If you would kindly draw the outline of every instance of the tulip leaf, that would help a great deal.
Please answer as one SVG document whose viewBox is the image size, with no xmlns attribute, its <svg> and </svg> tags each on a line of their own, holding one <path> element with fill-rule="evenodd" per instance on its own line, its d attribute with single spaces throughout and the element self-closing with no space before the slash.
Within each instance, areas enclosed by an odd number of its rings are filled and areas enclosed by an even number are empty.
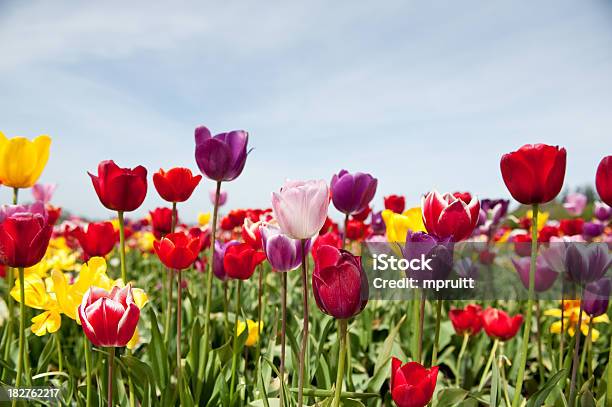
<svg viewBox="0 0 612 407">
<path fill-rule="evenodd" d="M 467 396 L 469 392 L 463 389 L 459 388 L 447 388 L 449 389 L 444 389 L 439 392 L 437 397 L 438 401 L 436 405 L 438 407 L 449 407 L 457 405 L 463 401 Z"/>
<path fill-rule="evenodd" d="M 55 352 L 55 346 L 57 339 L 57 335 L 50 335 L 49 339 L 46 343 L 38 359 L 37 370 L 36 368 L 37 373 L 42 373 L 46 371 L 51 360 Z"/>
<path fill-rule="evenodd" d="M 382 385 L 389 375 L 390 369 L 388 368 L 391 357 L 391 353 L 395 339 L 402 325 L 406 318 L 405 314 L 400 320 L 390 331 L 383 344 L 382 349 L 380 348 L 374 369 L 374 373 L 367 387 L 368 390 L 378 392 Z"/>
<path fill-rule="evenodd" d="M 566 374 L 566 370 L 562 369 L 550 378 L 543 387 L 531 396 L 528 401 L 526 407 L 539 407 L 543 406 L 548 396 L 555 388 L 557 384 Z"/>
<path fill-rule="evenodd" d="M 149 319 L 151 327 L 151 341 L 147 349 L 151 363 L 151 367 L 154 373 L 154 377 L 157 379 L 156 383 L 159 389 L 167 388 L 169 383 L 169 362 L 166 347 L 159 329 L 157 322 L 157 317 L 152 307 L 148 307 Z"/>
</svg>

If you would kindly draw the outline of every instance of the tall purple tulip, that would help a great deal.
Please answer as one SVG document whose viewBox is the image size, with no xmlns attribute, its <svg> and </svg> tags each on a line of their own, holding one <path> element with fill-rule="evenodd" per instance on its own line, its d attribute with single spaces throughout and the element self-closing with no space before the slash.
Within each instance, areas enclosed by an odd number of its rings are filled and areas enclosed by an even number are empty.
<svg viewBox="0 0 612 407">
<path fill-rule="evenodd" d="M 558 273 L 550 267 L 542 256 L 538 256 L 536 260 L 535 281 L 534 289 L 538 292 L 543 292 L 549 290 L 553 285 L 558 277 Z M 523 285 L 527 288 L 529 287 L 530 259 L 529 257 L 520 257 L 511 259 Z"/>
<path fill-rule="evenodd" d="M 607 311 L 609 303 L 609 298 L 612 291 L 612 281 L 608 278 L 604 278 L 588 284 L 585 288 L 583 295 L 583 310 L 591 317 L 596 317 L 602 315 Z"/>
<path fill-rule="evenodd" d="M 346 215 L 357 213 L 365 209 L 373 198 L 375 194 L 377 186 L 377 179 L 366 173 L 357 172 L 352 174 L 343 169 L 337 174 L 333 175 L 330 186 L 332 197 L 332 201 L 334 205 L 338 210 Z"/>
<path fill-rule="evenodd" d="M 240 175 L 244 167 L 248 153 L 247 149 L 248 139 L 248 132 L 241 130 L 237 130 L 218 134 L 213 137 L 209 129 L 204 126 L 200 126 L 195 129 L 195 140 L 196 144 L 195 157 L 198 166 L 201 172 L 209 178 L 215 181 L 232 181 Z"/>
<path fill-rule="evenodd" d="M 566 253 L 566 267 L 570 277 L 575 283 L 582 284 L 587 284 L 601 279 L 605 274 L 607 270 L 612 264 L 612 256 L 609 255 L 606 243 L 593 243 L 589 244 L 577 243 L 573 243 L 568 246 Z"/>
<path fill-rule="evenodd" d="M 214 247 L 214 259 L 213 272 L 215 276 L 219 279 L 226 282 L 229 278 L 225 272 L 223 258 L 224 260 L 225 253 L 228 247 L 239 244 L 241 242 L 234 240 L 224 243 L 217 240 Z"/>
<path fill-rule="evenodd" d="M 295 269 L 301 265 L 302 257 L 302 245 L 300 240 L 293 239 L 283 234 L 278 227 L 268 224 L 260 225 L 260 230 L 262 238 L 263 250 L 268 260 L 274 271 L 285 272 Z M 307 242 L 306 250 L 308 251 L 310 247 L 310 241 Z"/>
</svg>

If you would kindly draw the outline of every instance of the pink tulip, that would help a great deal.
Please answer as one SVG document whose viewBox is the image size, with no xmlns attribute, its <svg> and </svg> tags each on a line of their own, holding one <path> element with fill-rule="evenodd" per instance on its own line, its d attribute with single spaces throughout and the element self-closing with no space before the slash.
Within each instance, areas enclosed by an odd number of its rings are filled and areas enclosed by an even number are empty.
<svg viewBox="0 0 612 407">
<path fill-rule="evenodd" d="M 35 201 L 40 201 L 46 204 L 51 201 L 54 192 L 57 186 L 56 184 L 42 184 L 38 183 L 33 186 L 31 191 L 33 197 Z"/>
<path fill-rule="evenodd" d="M 567 195 L 565 202 L 563 205 L 569 214 L 573 216 L 580 216 L 583 212 L 587 204 L 587 198 L 584 194 L 580 193 L 572 193 Z"/>
<path fill-rule="evenodd" d="M 296 239 L 307 239 L 319 233 L 326 220 L 328 208 L 330 201 L 330 193 L 329 188 L 324 180 L 311 180 L 309 181 L 287 181 L 278 193 L 273 193 L 272 198 L 272 204 L 274 215 L 278 222 L 282 232 L 291 238 Z"/>
</svg>

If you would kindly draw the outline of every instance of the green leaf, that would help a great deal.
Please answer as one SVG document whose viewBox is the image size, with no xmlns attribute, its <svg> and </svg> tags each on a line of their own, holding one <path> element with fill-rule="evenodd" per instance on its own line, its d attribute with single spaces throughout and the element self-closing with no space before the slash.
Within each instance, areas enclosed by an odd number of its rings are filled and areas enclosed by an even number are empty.
<svg viewBox="0 0 612 407">
<path fill-rule="evenodd" d="M 159 389 L 164 389 L 169 387 L 170 377 L 169 370 L 170 368 L 166 346 L 164 342 L 157 323 L 157 317 L 152 307 L 148 307 L 149 318 L 151 327 L 151 342 L 147 348 L 152 370 L 156 379 L 156 383 Z"/>
<path fill-rule="evenodd" d="M 550 378 L 546 384 L 539 390 L 531 396 L 527 403 L 527 407 L 539 407 L 543 406 L 545 401 L 548 396 L 555 388 L 555 387 L 560 380 L 566 376 L 567 371 L 564 368 Z"/>
<path fill-rule="evenodd" d="M 466 390 L 458 388 L 450 388 L 441 390 L 438 394 L 438 400 L 437 407 L 447 407 L 454 406 L 462 402 L 467 396 L 469 394 Z"/>
<path fill-rule="evenodd" d="M 406 318 L 405 314 L 396 325 L 392 328 L 384 342 L 382 348 L 379 352 L 374 369 L 374 373 L 368 384 L 367 389 L 371 391 L 378 392 L 389 374 L 388 363 L 391 357 L 391 353 L 393 346 L 393 344 L 401 326 Z"/>
</svg>

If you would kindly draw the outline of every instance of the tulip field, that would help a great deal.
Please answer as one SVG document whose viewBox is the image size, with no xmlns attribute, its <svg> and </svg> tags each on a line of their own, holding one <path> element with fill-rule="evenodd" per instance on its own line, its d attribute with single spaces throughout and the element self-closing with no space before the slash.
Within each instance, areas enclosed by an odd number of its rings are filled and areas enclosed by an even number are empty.
<svg viewBox="0 0 612 407">
<path fill-rule="evenodd" d="M 248 161 L 259 159 L 251 147 L 255 139 L 242 129 L 214 135 L 206 126 L 196 127 L 193 149 L 183 167 L 124 168 L 110 159 L 81 172 L 91 183 L 89 191 L 111 215 L 106 220 L 66 215 L 53 201 L 55 185 L 38 183 L 53 148 L 50 136 L 13 137 L 0 133 L 0 182 L 14 197 L 0 208 L 0 402 L 4 405 L 85 406 L 315 406 L 344 407 L 612 406 L 612 330 L 608 308 L 612 287 L 612 155 L 592 163 L 593 189 L 581 189 L 564 184 L 568 151 L 560 146 L 530 143 L 500 157 L 498 171 L 513 201 L 479 196 L 477 191 L 431 191 L 409 199 L 421 205 L 409 208 L 400 189 L 395 195 L 379 196 L 377 175 L 341 169 L 324 180 L 288 180 L 269 193 L 269 207 L 226 210 L 226 183 L 238 183 Z M 196 220 L 181 216 L 181 207 L 200 187 L 210 191 L 210 201 L 198 203 L 201 211 Z M 148 194 L 158 194 L 167 205 L 148 209 L 147 217 L 134 216 Z"/>
</svg>

